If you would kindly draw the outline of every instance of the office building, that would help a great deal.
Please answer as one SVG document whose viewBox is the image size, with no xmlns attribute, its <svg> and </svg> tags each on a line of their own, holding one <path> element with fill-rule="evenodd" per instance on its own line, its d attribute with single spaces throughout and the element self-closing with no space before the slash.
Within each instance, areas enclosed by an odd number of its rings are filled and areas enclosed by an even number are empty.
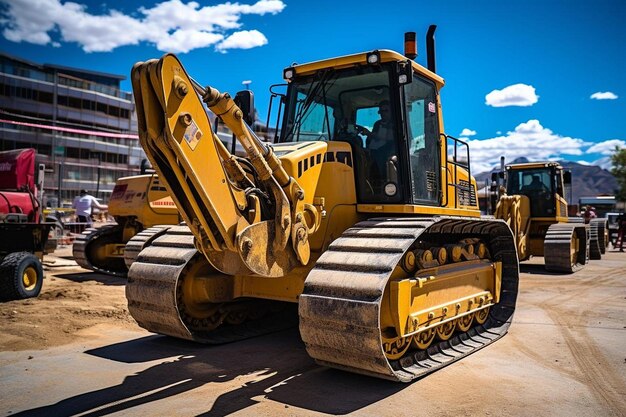
<svg viewBox="0 0 626 417">
<path fill-rule="evenodd" d="M 54 208 L 69 204 L 81 189 L 86 189 L 106 203 L 118 177 L 139 174 L 141 160 L 146 157 L 138 143 L 136 118 L 132 93 L 120 91 L 120 83 L 125 76 L 48 64 L 38 64 L 0 52 L 0 150 L 5 150 L 32 147 L 37 150 L 37 162 L 46 165 L 44 203 Z"/>
</svg>

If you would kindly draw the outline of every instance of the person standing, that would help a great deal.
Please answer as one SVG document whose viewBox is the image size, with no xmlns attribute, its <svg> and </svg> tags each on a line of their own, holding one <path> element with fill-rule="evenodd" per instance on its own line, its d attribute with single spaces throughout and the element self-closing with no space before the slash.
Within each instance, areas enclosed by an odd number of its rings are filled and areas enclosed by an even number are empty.
<svg viewBox="0 0 626 417">
<path fill-rule="evenodd" d="M 88 193 L 87 190 L 81 190 L 79 196 L 76 197 L 73 202 L 72 207 L 76 210 L 76 214 L 79 222 L 82 222 L 91 224 L 92 220 L 91 216 L 93 207 L 100 210 L 104 210 L 108 209 L 108 205 L 100 204 L 96 198 Z"/>
<path fill-rule="evenodd" d="M 585 211 L 584 214 L 585 223 L 590 223 L 590 220 L 596 218 L 597 216 L 595 212 L 595 209 L 596 208 L 587 206 Z"/>
</svg>

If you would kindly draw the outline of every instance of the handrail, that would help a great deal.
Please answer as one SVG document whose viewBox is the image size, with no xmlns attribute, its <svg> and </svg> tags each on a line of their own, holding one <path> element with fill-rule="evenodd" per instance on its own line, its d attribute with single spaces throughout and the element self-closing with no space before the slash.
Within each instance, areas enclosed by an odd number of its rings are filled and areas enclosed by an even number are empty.
<svg viewBox="0 0 626 417">
<path fill-rule="evenodd" d="M 454 208 L 458 208 L 459 203 L 458 198 L 458 190 L 462 188 L 466 189 L 471 199 L 471 175 L 469 145 L 468 143 L 460 139 L 441 133 L 440 135 L 445 144 L 446 166 L 446 174 L 445 179 L 446 185 L 445 204 L 441 204 L 447 207 L 449 201 L 448 192 L 448 187 L 451 186 L 455 188 L 454 199 Z M 467 170 L 469 180 L 467 186 L 457 183 L 457 167 L 463 168 Z M 459 144 L 465 146 L 466 152 L 466 163 L 459 162 L 458 151 Z M 448 161 L 448 140 L 453 141 L 454 145 L 453 157 L 452 161 Z M 453 181 L 449 182 L 449 175 L 448 164 L 454 165 Z"/>
</svg>

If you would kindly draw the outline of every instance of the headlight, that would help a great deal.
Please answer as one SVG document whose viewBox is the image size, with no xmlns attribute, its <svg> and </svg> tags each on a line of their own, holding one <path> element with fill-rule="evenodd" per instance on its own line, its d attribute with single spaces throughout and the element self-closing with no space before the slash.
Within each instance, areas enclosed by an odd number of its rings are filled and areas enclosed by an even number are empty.
<svg viewBox="0 0 626 417">
<path fill-rule="evenodd" d="M 380 55 L 378 51 L 374 51 L 367 54 L 367 63 L 371 65 L 380 63 Z"/>
<path fill-rule="evenodd" d="M 293 67 L 289 67 L 283 70 L 283 79 L 289 82 L 290 81 L 294 78 L 295 74 L 295 70 Z"/>
</svg>

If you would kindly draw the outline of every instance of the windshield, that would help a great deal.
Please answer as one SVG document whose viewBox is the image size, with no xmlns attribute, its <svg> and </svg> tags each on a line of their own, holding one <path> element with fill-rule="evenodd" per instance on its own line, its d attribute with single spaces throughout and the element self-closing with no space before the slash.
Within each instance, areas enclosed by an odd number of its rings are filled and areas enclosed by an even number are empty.
<svg viewBox="0 0 626 417">
<path fill-rule="evenodd" d="M 555 198 L 553 177 L 554 173 L 553 169 L 549 168 L 534 168 L 536 169 L 518 170 L 507 170 L 507 194 L 512 195 L 520 194 L 528 196 L 530 200 L 531 212 L 531 216 L 544 216 L 551 217 L 555 215 Z"/>
<path fill-rule="evenodd" d="M 507 187 L 507 193 L 510 195 L 520 194 L 527 195 L 530 193 L 542 191 L 550 193 L 552 189 L 551 170 L 547 168 L 538 168 L 540 169 L 517 170 L 508 170 Z"/>
<path fill-rule="evenodd" d="M 392 95 L 390 91 L 390 72 L 394 70 L 390 63 L 377 66 L 361 66 L 340 70 L 330 69 L 318 72 L 315 76 L 294 80 L 289 87 L 282 142 L 316 141 L 344 141 L 351 145 L 354 162 L 356 191 L 359 202 L 381 202 L 393 203 L 401 201 L 403 197 L 402 190 L 398 181 L 399 176 L 398 137 L 398 110 L 397 94 Z"/>
<path fill-rule="evenodd" d="M 342 133 L 356 133 L 355 124 L 371 130 L 379 118 L 378 107 L 381 102 L 389 99 L 389 75 L 387 69 L 383 67 L 361 67 L 342 70 L 329 69 L 307 78 L 294 80 L 290 86 L 282 137 L 284 142 L 343 140 L 338 138 Z"/>
</svg>

